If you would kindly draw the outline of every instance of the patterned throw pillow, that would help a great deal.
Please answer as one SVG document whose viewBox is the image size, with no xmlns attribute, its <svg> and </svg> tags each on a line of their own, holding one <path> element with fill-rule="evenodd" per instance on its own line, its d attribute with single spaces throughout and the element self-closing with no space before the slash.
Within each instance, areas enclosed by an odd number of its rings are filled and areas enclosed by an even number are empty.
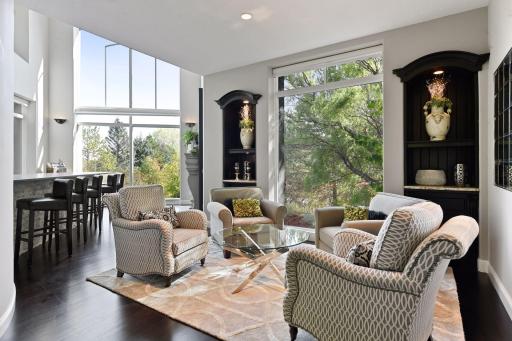
<svg viewBox="0 0 512 341">
<path fill-rule="evenodd" d="M 369 267 L 373 249 L 376 240 L 369 240 L 356 245 L 350 249 L 347 255 L 346 260 L 351 263 L 360 266 Z"/>
<path fill-rule="evenodd" d="M 348 221 L 361 220 L 367 220 L 368 218 L 368 208 L 361 206 L 346 206 L 344 209 L 344 220 Z"/>
<path fill-rule="evenodd" d="M 403 271 L 411 255 L 419 244 L 428 236 L 433 232 L 438 229 L 442 221 L 443 213 L 440 206 L 431 202 L 424 202 L 415 205 L 398 208 L 390 214 L 382 226 L 376 239 L 370 263 L 370 267 L 382 270 L 393 271 Z"/>
<path fill-rule="evenodd" d="M 167 221 L 171 223 L 173 227 L 179 227 L 179 222 L 176 213 L 175 207 L 172 205 L 168 207 L 166 207 L 162 210 L 158 211 L 153 211 L 139 212 L 138 220 L 140 221 L 144 220 L 157 219 Z"/>
<path fill-rule="evenodd" d="M 233 199 L 233 212 L 235 217 L 259 217 L 263 216 L 260 206 L 260 199 Z"/>
</svg>

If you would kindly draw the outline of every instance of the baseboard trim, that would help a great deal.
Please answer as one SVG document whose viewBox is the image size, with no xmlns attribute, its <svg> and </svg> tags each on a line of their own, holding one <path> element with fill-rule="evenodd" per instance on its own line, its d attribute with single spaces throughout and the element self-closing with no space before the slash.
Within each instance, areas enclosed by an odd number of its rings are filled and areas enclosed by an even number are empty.
<svg viewBox="0 0 512 341">
<path fill-rule="evenodd" d="M 512 320 L 512 298 L 508 292 L 502 281 L 493 268 L 491 264 L 488 264 L 488 273 L 489 277 L 503 304 L 508 314 L 510 319 Z"/>
<path fill-rule="evenodd" d="M 12 319 L 14 312 L 15 308 L 16 296 L 16 288 L 13 282 L 12 285 L 12 292 L 10 301 L 6 310 L 0 317 L 0 339 L 6 331 Z"/>
<path fill-rule="evenodd" d="M 488 273 L 489 269 L 489 263 L 487 260 L 479 259 L 478 258 L 477 263 L 478 272 L 484 273 Z"/>
</svg>

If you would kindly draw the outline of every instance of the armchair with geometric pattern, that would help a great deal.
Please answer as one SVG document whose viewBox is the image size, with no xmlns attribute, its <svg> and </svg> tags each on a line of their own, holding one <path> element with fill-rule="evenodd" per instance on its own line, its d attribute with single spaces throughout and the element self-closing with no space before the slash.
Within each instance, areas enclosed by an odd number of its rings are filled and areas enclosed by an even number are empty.
<svg viewBox="0 0 512 341">
<path fill-rule="evenodd" d="M 433 314 L 437 293 L 450 260 L 463 257 L 478 234 L 478 223 L 471 217 L 459 216 L 451 219 L 428 235 L 411 251 L 411 255 L 405 261 L 405 267 L 400 271 L 391 271 L 357 265 L 348 261 L 345 257 L 353 247 L 366 241 L 373 241 L 377 244 L 377 236 L 357 229 L 346 229 L 336 234 L 334 242 L 334 254 L 309 246 L 299 246 L 289 251 L 286 264 L 287 288 L 283 309 L 285 321 L 290 325 L 290 332 L 292 341 L 297 336 L 298 328 L 304 329 L 320 340 L 330 341 L 367 340 L 406 340 L 423 341 L 430 339 L 433 325 Z"/>
<path fill-rule="evenodd" d="M 116 267 L 120 278 L 126 273 L 134 275 L 145 275 L 156 274 L 166 277 L 166 285 L 170 286 L 173 274 L 177 273 L 199 261 L 203 266 L 208 249 L 207 220 L 204 212 L 192 209 L 176 213 L 179 226 L 174 228 L 171 223 L 165 220 L 153 219 L 138 221 L 139 212 L 162 210 L 166 206 L 162 186 L 158 185 L 124 187 L 117 193 L 103 195 L 103 202 L 107 205 L 112 221 L 116 253 Z"/>
</svg>

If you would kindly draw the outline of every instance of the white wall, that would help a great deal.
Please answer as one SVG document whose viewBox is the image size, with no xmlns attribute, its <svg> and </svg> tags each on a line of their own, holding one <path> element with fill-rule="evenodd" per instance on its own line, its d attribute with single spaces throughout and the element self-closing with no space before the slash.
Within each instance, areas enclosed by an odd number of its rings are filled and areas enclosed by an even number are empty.
<svg viewBox="0 0 512 341">
<path fill-rule="evenodd" d="M 13 118 L 12 114 L 14 85 L 13 80 L 13 29 L 14 25 L 13 0 L 1 0 L 0 5 L 0 76 L 0 121 L 0 157 L 2 161 L 0 165 L 0 215 L 5 224 L 0 224 L 0 338 L 4 333 L 12 317 L 14 310 L 16 288 L 13 281 L 13 238 L 12 227 L 13 215 L 12 204 L 13 192 L 12 181 L 13 159 Z"/>
<path fill-rule="evenodd" d="M 488 145 L 488 208 L 489 230 L 489 274 L 511 318 L 512 318 L 512 274 L 510 262 L 512 258 L 512 218 L 509 211 L 512 206 L 512 192 L 504 190 L 494 186 L 494 148 L 492 139 L 494 126 L 493 118 L 494 106 L 493 101 L 489 101 L 488 106 Z M 489 18 L 488 22 L 489 42 L 491 54 L 489 64 L 489 71 L 488 82 L 489 98 L 493 98 L 494 88 L 494 72 L 512 46 L 512 2 L 508 0 L 491 0 L 489 7 Z"/>
<path fill-rule="evenodd" d="M 220 109 L 214 101 L 229 91 L 239 89 L 255 92 L 263 95 L 257 106 L 257 178 L 258 186 L 262 187 L 265 193 L 272 193 L 275 180 L 274 167 L 268 152 L 276 147 L 273 143 L 274 136 L 269 136 L 268 124 L 274 124 L 269 106 L 271 83 L 271 68 L 350 50 L 359 47 L 382 43 L 384 47 L 383 55 L 384 60 L 384 189 L 390 192 L 403 193 L 403 88 L 399 78 L 392 74 L 393 69 L 402 67 L 423 55 L 444 50 L 461 50 L 477 53 L 488 53 L 487 36 L 487 8 L 472 11 L 398 29 L 289 56 L 235 69 L 204 76 L 205 98 L 205 138 L 204 163 L 205 167 L 204 194 L 205 203 L 208 202 L 210 188 L 222 186 L 222 118 Z"/>
<path fill-rule="evenodd" d="M 49 80 L 49 120 L 48 124 L 49 130 L 49 145 L 48 161 L 54 161 L 63 160 L 69 169 L 73 168 L 73 148 L 72 144 L 73 138 L 74 117 L 73 112 L 74 106 L 73 75 L 73 27 L 67 24 L 53 19 L 49 19 L 48 24 L 48 46 Z M 55 118 L 64 118 L 68 120 L 63 124 L 59 124 L 54 121 Z"/>
<path fill-rule="evenodd" d="M 15 93 L 33 101 L 28 108 L 23 123 L 26 134 L 23 141 L 26 143 L 25 167 L 27 173 L 34 173 L 43 170 L 48 157 L 48 87 L 49 83 L 48 78 L 48 18 L 33 11 L 29 11 L 28 19 L 29 29 L 29 55 L 28 62 L 25 58 L 15 54 L 14 59 L 14 70 L 16 76 L 14 82 L 14 91 Z"/>
<path fill-rule="evenodd" d="M 181 68 L 180 73 L 180 100 L 181 122 L 180 136 L 183 137 L 183 135 L 189 128 L 184 124 L 187 122 L 195 122 L 196 124 L 195 129 L 198 130 L 199 114 L 199 89 L 201 86 L 201 76 Z M 181 176 L 180 180 L 181 192 L 181 199 L 185 201 L 189 201 L 192 199 L 192 195 L 188 185 L 188 173 L 185 166 L 185 149 L 182 142 L 180 147 L 181 169 Z"/>
</svg>

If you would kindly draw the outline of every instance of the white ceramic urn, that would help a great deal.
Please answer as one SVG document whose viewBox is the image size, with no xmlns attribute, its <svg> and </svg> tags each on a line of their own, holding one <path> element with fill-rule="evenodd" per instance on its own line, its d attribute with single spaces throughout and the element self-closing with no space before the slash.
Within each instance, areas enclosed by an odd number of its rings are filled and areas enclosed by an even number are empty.
<svg viewBox="0 0 512 341">
<path fill-rule="evenodd" d="M 427 112 L 425 113 L 426 119 L 426 129 L 431 141 L 441 141 L 445 139 L 450 127 L 450 114 L 445 112 L 443 107 L 436 106 L 432 106 L 431 112 L 429 115 Z"/>
<path fill-rule="evenodd" d="M 242 128 L 240 132 L 240 138 L 243 149 L 251 149 L 254 142 L 254 129 L 250 128 Z"/>
</svg>

